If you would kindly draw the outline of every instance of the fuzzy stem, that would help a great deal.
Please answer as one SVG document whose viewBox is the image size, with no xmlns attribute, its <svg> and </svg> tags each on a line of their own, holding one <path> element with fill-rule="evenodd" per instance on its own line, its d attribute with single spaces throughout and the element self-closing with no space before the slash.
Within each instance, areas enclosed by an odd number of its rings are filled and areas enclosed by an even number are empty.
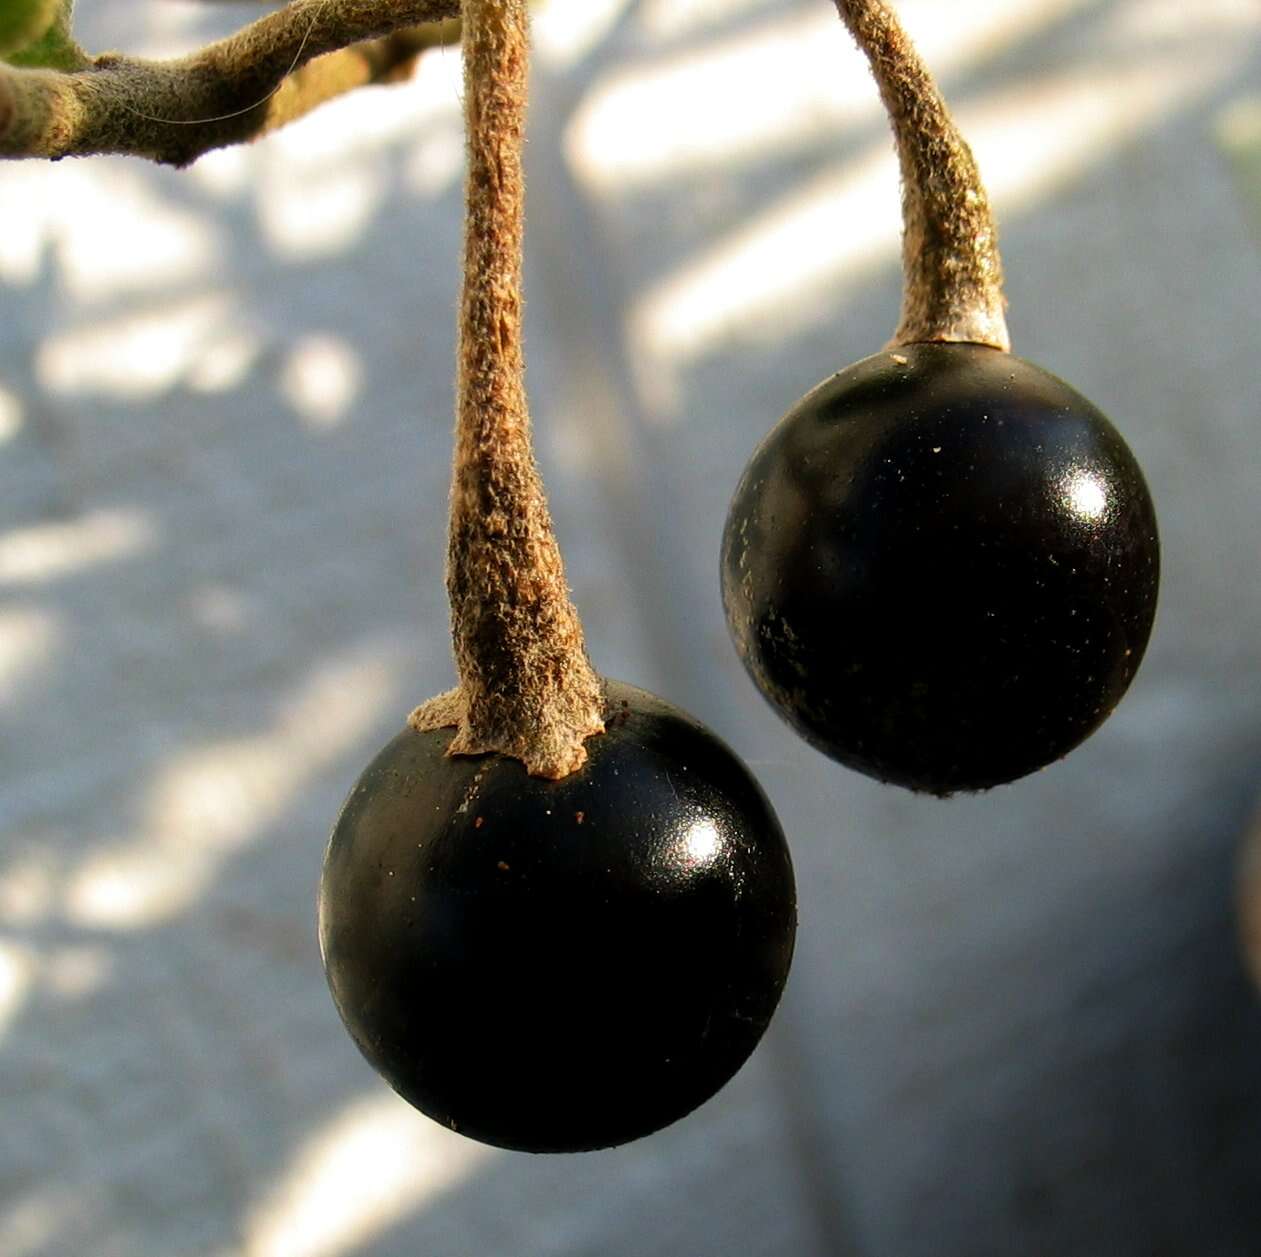
<svg viewBox="0 0 1261 1257">
<path fill-rule="evenodd" d="M 336 95 L 366 83 L 394 81 L 423 49 L 454 36 L 450 26 L 436 26 L 459 16 L 460 0 L 295 0 L 232 35 L 183 58 L 151 60 L 110 53 L 87 59 L 73 72 L 0 65 L 0 158 L 53 158 L 99 154 L 128 154 L 182 167 L 211 149 L 250 140 L 277 128 Z"/>
<path fill-rule="evenodd" d="M 447 574 L 459 688 L 418 708 L 411 720 L 418 729 L 458 725 L 449 754 L 501 753 L 521 759 L 532 774 L 558 779 L 579 768 L 586 758 L 584 739 L 603 730 L 603 687 L 586 657 L 580 622 L 568 594 L 561 557 L 532 450 L 524 383 L 521 286 L 524 191 L 522 160 L 528 54 L 527 0 L 464 0 L 464 39 L 467 154 L 464 284 L 459 326 L 456 439 Z"/>
<path fill-rule="evenodd" d="M 996 227 L 972 152 L 959 133 L 932 78 L 894 14 L 882 0 L 835 0 L 840 15 L 869 62 L 894 132 L 902 175 L 904 292 L 901 318 L 892 345 L 929 341 L 974 342 L 1009 351 Z"/>
</svg>

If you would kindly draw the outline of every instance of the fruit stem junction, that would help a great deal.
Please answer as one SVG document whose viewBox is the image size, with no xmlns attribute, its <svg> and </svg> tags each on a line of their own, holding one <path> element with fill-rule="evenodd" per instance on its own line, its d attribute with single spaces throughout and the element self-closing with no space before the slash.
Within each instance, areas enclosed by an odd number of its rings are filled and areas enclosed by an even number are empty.
<svg viewBox="0 0 1261 1257">
<path fill-rule="evenodd" d="M 840 16 L 868 60 L 893 129 L 902 175 L 904 296 L 901 319 L 891 345 L 925 342 L 973 342 L 1009 351 L 997 234 L 989 202 L 970 148 L 959 133 L 933 79 L 892 10 L 881 0 L 835 0 Z"/>
<path fill-rule="evenodd" d="M 416 708 L 410 723 L 421 729 L 457 726 L 448 754 L 500 753 L 521 759 L 531 774 L 559 780 L 586 762 L 585 738 L 603 731 L 603 687 L 586 656 L 581 625 L 567 589 L 562 560 L 533 452 L 524 383 L 521 282 L 524 199 L 522 152 L 527 96 L 528 20 L 526 0 L 465 0 L 463 49 L 467 160 L 463 295 L 459 318 L 455 457 L 450 509 L 447 573 L 458 687 Z"/>
</svg>

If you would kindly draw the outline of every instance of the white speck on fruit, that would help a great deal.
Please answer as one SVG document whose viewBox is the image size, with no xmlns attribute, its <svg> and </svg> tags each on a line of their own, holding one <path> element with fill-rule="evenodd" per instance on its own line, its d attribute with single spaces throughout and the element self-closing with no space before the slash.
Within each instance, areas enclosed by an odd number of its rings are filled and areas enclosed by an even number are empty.
<svg viewBox="0 0 1261 1257">
<path fill-rule="evenodd" d="M 467 812 L 477 792 L 478 787 L 487 770 L 485 766 L 479 767 L 471 781 L 462 802 L 456 809 L 457 813 L 463 813 Z"/>
</svg>

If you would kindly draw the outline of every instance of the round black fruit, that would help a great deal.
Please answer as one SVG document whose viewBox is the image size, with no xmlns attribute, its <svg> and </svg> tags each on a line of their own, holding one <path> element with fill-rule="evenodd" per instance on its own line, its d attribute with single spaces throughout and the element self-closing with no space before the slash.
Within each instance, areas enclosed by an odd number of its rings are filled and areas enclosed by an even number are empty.
<svg viewBox="0 0 1261 1257">
<path fill-rule="evenodd" d="M 610 681 L 607 732 L 588 741 L 585 767 L 557 782 L 529 776 L 517 760 L 499 756 L 446 757 L 452 730 L 399 733 L 368 767 L 345 803 L 326 851 L 319 900 L 320 949 L 336 1006 L 363 1055 L 407 1101 L 450 1128 L 490 1144 L 530 1151 L 580 1151 L 621 1144 L 673 1122 L 713 1095 L 743 1065 L 772 1017 L 788 973 L 795 936 L 795 890 L 789 854 L 773 811 L 754 779 L 725 745 L 691 718 L 642 690 Z"/>
<path fill-rule="evenodd" d="M 1141 661 L 1153 622 L 1159 575 L 1159 545 L 1153 507 L 1141 471 L 1120 435 L 1096 408 L 1055 376 L 999 350 L 977 345 L 924 343 L 874 355 L 825 381 L 790 410 L 755 453 L 736 492 L 726 524 L 722 556 L 723 602 L 737 650 L 756 685 L 789 723 L 825 754 L 879 779 L 942 795 L 1011 781 L 1061 757 L 1088 736 L 1117 705 Z"/>
</svg>

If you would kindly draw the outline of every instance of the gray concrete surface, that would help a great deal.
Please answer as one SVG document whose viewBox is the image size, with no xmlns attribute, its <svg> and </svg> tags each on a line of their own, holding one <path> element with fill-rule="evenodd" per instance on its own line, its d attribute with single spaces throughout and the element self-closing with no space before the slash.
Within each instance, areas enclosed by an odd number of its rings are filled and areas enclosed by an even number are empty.
<svg viewBox="0 0 1261 1257">
<path fill-rule="evenodd" d="M 1231 902 L 1235 842 L 1261 781 L 1261 453 L 1257 359 L 1261 277 L 1261 5 L 1252 0 L 974 0 L 901 6 L 975 144 L 1001 214 L 1016 349 L 1065 376 L 1115 418 L 1146 468 L 1162 521 L 1166 573 L 1156 637 L 1132 692 L 1107 726 L 1061 765 L 988 795 L 943 803 L 880 787 L 830 764 L 788 735 L 743 679 L 720 622 L 715 556 L 728 492 L 762 432 L 809 385 L 884 343 L 897 313 L 896 177 L 873 90 L 823 0 L 551 0 L 540 20 L 531 141 L 527 351 L 540 450 L 577 600 L 600 668 L 668 695 L 712 724 L 756 766 L 792 841 L 802 896 L 798 959 L 781 1015 L 756 1056 L 720 1098 L 658 1137 L 588 1158 L 534 1158 L 482 1150 L 415 1115 L 374 1078 L 340 1028 L 322 982 L 313 936 L 313 893 L 328 825 L 355 774 L 415 702 L 450 683 L 440 572 L 450 431 L 459 201 L 458 62 L 437 53 L 411 85 L 337 104 L 285 134 L 178 173 L 110 160 L 0 169 L 0 1254 L 4 1257 L 705 1257 L 1255 1257 L 1261 1250 L 1261 1013 L 1238 956 Z M 103 0 L 80 15 L 91 44 L 157 52 L 185 47 L 241 18 L 203 5 Z"/>
</svg>

